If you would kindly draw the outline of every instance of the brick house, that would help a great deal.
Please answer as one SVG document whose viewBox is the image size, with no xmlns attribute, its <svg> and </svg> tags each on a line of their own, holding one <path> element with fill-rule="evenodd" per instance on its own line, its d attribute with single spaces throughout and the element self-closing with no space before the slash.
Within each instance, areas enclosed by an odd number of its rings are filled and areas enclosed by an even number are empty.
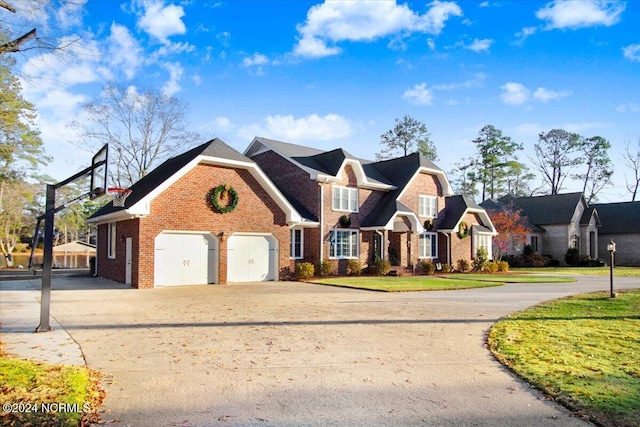
<svg viewBox="0 0 640 427">
<path fill-rule="evenodd" d="M 217 139 L 168 160 L 132 186 L 123 208 L 107 204 L 88 220 L 98 225 L 97 274 L 139 288 L 174 285 L 276 280 L 289 278 L 297 263 L 308 261 L 316 265 L 322 260 L 329 260 L 337 273 L 345 273 L 348 259 L 359 259 L 366 269 L 376 257 L 389 259 L 402 268 L 413 268 L 421 258 L 452 265 L 460 258 L 470 260 L 478 247 L 490 249 L 495 230 L 485 210 L 462 196 L 453 196 L 445 172 L 419 154 L 378 162 L 357 159 L 342 149 L 327 151 L 256 137 L 243 155 Z M 237 207 L 223 214 L 212 206 L 212 190 L 222 185 L 232 188 L 237 195 Z"/>
<path fill-rule="evenodd" d="M 582 192 L 528 197 L 516 197 L 508 195 L 494 201 L 488 200 L 480 204 L 488 210 L 502 207 L 511 203 L 520 210 L 522 215 L 526 216 L 531 231 L 527 237 L 527 244 L 530 244 L 535 252 L 549 256 L 565 265 L 564 258 L 569 248 L 576 248 L 581 256 L 598 257 L 600 219 L 597 211 L 593 206 L 589 206 Z"/>
<path fill-rule="evenodd" d="M 461 196 L 454 196 L 445 172 L 418 153 L 393 159 L 375 162 L 358 159 L 341 149 L 326 151 L 260 137 L 256 137 L 244 153 L 260 166 L 287 199 L 310 219 L 319 223 L 317 228 L 292 228 L 292 241 L 297 251 L 291 256 L 297 260 L 310 262 L 316 265 L 323 259 L 329 259 L 338 273 L 345 273 L 347 259 L 359 259 L 365 268 L 377 258 L 388 258 L 393 265 L 411 269 L 422 259 L 429 259 L 435 262 L 453 264 L 461 257 L 470 261 L 478 247 L 485 247 L 491 255 L 491 240 L 495 230 L 485 210 L 473 202 Z M 468 231 L 458 236 L 461 227 Z"/>
<path fill-rule="evenodd" d="M 279 280 L 281 268 L 289 264 L 289 246 L 290 226 L 303 227 L 317 224 L 302 217 L 282 195 L 255 163 L 219 140 L 216 139 L 168 160 L 132 186 L 124 207 L 114 207 L 112 201 L 99 210 L 87 220 L 98 225 L 97 274 L 139 288 L 170 285 L 238 282 L 245 281 Z M 211 206 L 212 189 L 220 185 L 229 186 L 237 192 L 238 206 L 231 212 L 221 213 Z"/>
</svg>

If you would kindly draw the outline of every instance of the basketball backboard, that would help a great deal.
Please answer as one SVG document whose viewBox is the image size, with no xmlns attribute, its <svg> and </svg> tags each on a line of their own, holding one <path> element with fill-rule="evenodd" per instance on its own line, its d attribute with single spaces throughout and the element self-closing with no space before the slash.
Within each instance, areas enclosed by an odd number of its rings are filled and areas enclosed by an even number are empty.
<svg viewBox="0 0 640 427">
<path fill-rule="evenodd" d="M 93 156 L 92 160 L 90 186 L 91 199 L 94 199 L 105 194 L 107 190 L 108 168 L 108 144 L 106 144 Z"/>
</svg>

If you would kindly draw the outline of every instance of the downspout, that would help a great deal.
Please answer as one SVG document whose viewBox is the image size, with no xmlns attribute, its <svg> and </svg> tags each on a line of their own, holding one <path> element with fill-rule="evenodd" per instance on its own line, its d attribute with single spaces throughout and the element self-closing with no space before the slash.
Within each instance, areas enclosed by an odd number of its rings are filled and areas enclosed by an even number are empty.
<svg viewBox="0 0 640 427">
<path fill-rule="evenodd" d="M 446 233 L 442 233 L 445 235 L 447 242 L 447 264 L 451 266 L 451 257 L 450 238 L 451 238 L 450 234 Z"/>
<path fill-rule="evenodd" d="M 320 251 L 319 253 L 320 257 L 319 261 L 321 264 L 324 259 L 324 250 L 323 246 L 324 234 L 324 186 L 327 182 L 327 178 L 323 178 L 323 182 L 319 182 L 320 196 L 320 207 L 319 212 L 320 230 L 319 237 L 320 243 Z"/>
<path fill-rule="evenodd" d="M 381 242 L 380 249 L 381 253 L 380 255 L 380 259 L 386 259 L 385 252 L 385 246 L 386 242 L 385 241 L 385 237 L 383 233 L 378 230 L 375 230 L 375 234 L 376 232 L 381 238 Z"/>
</svg>

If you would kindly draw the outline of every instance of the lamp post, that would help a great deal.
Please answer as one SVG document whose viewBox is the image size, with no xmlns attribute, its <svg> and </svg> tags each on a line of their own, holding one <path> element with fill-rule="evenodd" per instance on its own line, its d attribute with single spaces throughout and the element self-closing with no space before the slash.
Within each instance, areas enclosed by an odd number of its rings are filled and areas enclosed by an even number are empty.
<svg viewBox="0 0 640 427">
<path fill-rule="evenodd" d="M 614 258 L 614 254 L 616 250 L 616 244 L 615 244 L 612 239 L 607 245 L 607 250 L 609 251 L 610 255 L 610 297 L 615 299 L 615 295 L 613 289 L 613 278 Z"/>
</svg>

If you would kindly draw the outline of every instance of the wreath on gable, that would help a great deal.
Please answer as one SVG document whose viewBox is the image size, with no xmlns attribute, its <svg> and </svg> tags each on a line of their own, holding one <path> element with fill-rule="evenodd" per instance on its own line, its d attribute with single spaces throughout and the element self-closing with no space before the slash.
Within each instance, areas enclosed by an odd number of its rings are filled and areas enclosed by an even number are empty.
<svg viewBox="0 0 640 427">
<path fill-rule="evenodd" d="M 424 223 L 424 227 L 427 231 L 431 231 L 433 228 L 433 221 L 431 220 L 425 220 Z"/>
<path fill-rule="evenodd" d="M 212 192 L 210 197 L 212 205 L 217 211 L 224 214 L 225 213 L 231 212 L 237 207 L 238 201 L 238 194 L 234 188 L 227 184 L 228 185 L 220 185 L 214 188 Z"/>
<path fill-rule="evenodd" d="M 459 226 L 458 233 L 457 231 L 457 236 L 461 239 L 468 237 L 470 229 L 469 225 L 466 222 L 462 221 Z"/>
</svg>

